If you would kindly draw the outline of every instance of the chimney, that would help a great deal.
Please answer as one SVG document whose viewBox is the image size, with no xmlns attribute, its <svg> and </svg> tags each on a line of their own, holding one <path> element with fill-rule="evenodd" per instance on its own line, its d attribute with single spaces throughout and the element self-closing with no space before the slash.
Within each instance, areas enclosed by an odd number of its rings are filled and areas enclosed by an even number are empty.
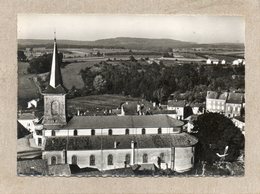
<svg viewBox="0 0 260 194">
<path fill-rule="evenodd" d="M 135 149 L 134 151 L 135 147 L 135 143 L 132 139 L 131 144 L 131 158 L 130 165 L 134 165 L 135 163 Z"/>
</svg>

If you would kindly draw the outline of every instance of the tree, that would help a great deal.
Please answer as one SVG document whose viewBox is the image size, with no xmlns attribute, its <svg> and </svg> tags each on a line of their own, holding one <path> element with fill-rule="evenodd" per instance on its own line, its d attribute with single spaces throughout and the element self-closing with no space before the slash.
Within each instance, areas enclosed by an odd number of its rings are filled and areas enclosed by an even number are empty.
<svg viewBox="0 0 260 194">
<path fill-rule="evenodd" d="M 101 75 L 97 75 L 94 80 L 93 82 L 93 86 L 96 91 L 98 92 L 102 92 L 105 88 L 106 84 L 106 79 L 105 81 Z"/>
<path fill-rule="evenodd" d="M 207 161 L 211 163 L 220 159 L 216 154 L 217 153 L 223 154 L 225 147 L 229 146 L 226 158 L 227 161 L 233 161 L 237 159 L 240 154 L 240 150 L 244 148 L 244 137 L 239 128 L 237 128 L 231 120 L 223 115 L 216 113 L 206 113 L 199 116 L 197 120 L 194 122 L 194 126 L 193 130 L 198 131 L 196 135 L 199 141 L 197 148 L 197 156 L 199 160 Z"/>
<path fill-rule="evenodd" d="M 43 55 L 33 59 L 29 62 L 28 73 L 34 73 L 36 74 L 49 72 L 51 68 L 52 60 L 52 54 L 45 54 Z M 62 53 L 58 53 L 58 59 L 57 59 L 59 64 L 63 67 L 62 64 L 63 55 Z"/>
<path fill-rule="evenodd" d="M 27 59 L 27 58 L 24 53 L 24 51 L 20 51 L 19 49 L 18 54 L 18 61 L 26 61 Z"/>
</svg>

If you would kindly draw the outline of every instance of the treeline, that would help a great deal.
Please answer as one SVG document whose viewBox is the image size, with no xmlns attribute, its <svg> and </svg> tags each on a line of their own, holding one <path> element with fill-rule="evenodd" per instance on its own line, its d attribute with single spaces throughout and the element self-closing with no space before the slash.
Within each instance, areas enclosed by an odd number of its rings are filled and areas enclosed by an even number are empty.
<svg viewBox="0 0 260 194">
<path fill-rule="evenodd" d="M 134 60 L 132 59 L 128 61 L 122 61 L 119 65 L 112 62 L 101 62 L 93 66 L 80 71 L 81 76 L 86 86 L 80 91 L 74 91 L 79 93 L 76 95 L 105 94 L 116 94 L 129 95 L 133 97 L 141 97 L 150 100 L 164 103 L 172 93 L 175 98 L 181 98 L 190 101 L 196 101 L 201 102 L 205 101 L 206 93 L 207 90 L 228 90 L 231 88 L 244 90 L 244 75 L 245 71 L 243 66 L 234 67 L 230 66 L 209 66 L 185 64 L 173 66 L 166 66 L 162 63 L 159 64 L 153 63 L 149 65 L 140 61 Z"/>
</svg>

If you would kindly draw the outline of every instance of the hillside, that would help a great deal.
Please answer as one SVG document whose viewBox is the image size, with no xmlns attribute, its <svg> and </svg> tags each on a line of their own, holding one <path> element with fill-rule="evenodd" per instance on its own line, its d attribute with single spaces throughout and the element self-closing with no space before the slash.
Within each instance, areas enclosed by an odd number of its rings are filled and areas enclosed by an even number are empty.
<svg viewBox="0 0 260 194">
<path fill-rule="evenodd" d="M 195 43 L 176 40 L 170 39 L 156 39 L 140 38 L 118 37 L 116 38 L 102 39 L 94 41 L 86 41 L 64 40 L 58 40 L 59 47 L 62 48 L 85 48 L 83 47 L 89 48 L 98 47 L 103 48 L 101 47 L 108 48 L 124 48 L 128 49 L 149 50 L 164 50 L 168 48 L 185 48 L 200 47 L 204 48 L 215 47 L 215 48 L 224 47 L 242 48 L 242 50 L 244 46 L 243 44 L 221 43 L 223 44 L 199 44 Z M 51 48 L 54 40 L 32 39 L 19 39 L 18 44 L 19 48 L 26 47 L 47 47 Z"/>
</svg>

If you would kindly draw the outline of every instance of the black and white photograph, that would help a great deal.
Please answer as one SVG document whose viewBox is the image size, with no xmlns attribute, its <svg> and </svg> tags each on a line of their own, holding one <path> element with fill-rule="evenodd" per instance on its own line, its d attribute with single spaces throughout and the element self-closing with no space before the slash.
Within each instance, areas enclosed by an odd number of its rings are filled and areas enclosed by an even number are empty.
<svg viewBox="0 0 260 194">
<path fill-rule="evenodd" d="M 245 78 L 245 21 L 243 17 L 235 16 L 179 15 L 109 14 L 17 14 L 17 68 L 18 80 L 17 113 L 17 176 L 40 176 L 105 177 L 109 176 L 126 177 L 243 177 L 245 173 Z"/>
</svg>

